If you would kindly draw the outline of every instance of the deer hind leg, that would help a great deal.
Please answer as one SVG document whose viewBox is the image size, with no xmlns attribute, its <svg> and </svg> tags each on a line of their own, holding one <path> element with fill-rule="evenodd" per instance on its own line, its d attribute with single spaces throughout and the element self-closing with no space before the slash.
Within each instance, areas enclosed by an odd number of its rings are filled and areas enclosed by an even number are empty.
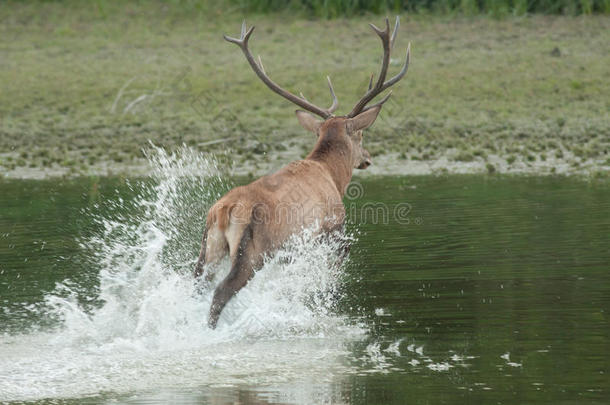
<svg viewBox="0 0 610 405">
<path fill-rule="evenodd" d="M 210 310 L 208 323 L 211 329 L 215 328 L 220 315 L 223 309 L 229 301 L 254 275 L 255 270 L 262 265 L 262 255 L 254 247 L 253 241 L 254 237 L 253 227 L 250 223 L 244 229 L 238 245 L 236 245 L 236 249 L 231 249 L 232 257 L 232 266 L 230 272 L 226 277 L 218 286 L 215 291 Z"/>
<path fill-rule="evenodd" d="M 217 270 L 216 264 L 224 257 L 228 254 L 229 250 L 228 242 L 223 232 L 219 230 L 217 225 L 213 225 L 209 230 L 207 227 L 204 231 L 200 253 L 195 269 L 194 274 L 197 279 L 205 273 L 205 281 L 209 283 L 213 280 Z"/>
</svg>

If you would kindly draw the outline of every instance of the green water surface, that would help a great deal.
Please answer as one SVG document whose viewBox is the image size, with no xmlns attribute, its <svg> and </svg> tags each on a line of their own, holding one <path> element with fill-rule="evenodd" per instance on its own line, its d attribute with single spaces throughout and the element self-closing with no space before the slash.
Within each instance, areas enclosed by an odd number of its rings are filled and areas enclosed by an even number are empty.
<svg viewBox="0 0 610 405">
<path fill-rule="evenodd" d="M 293 403 L 402 404 L 442 404 L 610 403 L 610 183 L 558 177 L 451 176 L 447 177 L 390 177 L 359 180 L 346 202 L 352 228 L 358 236 L 351 249 L 351 261 L 344 269 L 348 279 L 338 311 L 365 321 L 370 333 L 350 347 L 353 359 L 362 358 L 376 343 L 387 360 L 374 366 L 355 361 L 356 371 L 344 376 L 329 375 L 325 381 L 296 381 L 292 383 L 313 395 L 303 397 L 281 387 L 283 376 L 277 376 L 278 385 L 250 383 L 220 387 L 161 388 L 157 391 L 129 393 L 95 392 L 91 397 L 68 399 L 74 403 L 238 403 L 242 404 Z M 79 239 L 97 230 L 82 209 L 93 209 L 103 200 L 133 197 L 133 192 L 122 179 L 84 179 L 78 180 L 0 181 L 0 339 L 52 325 L 53 320 L 41 319 L 33 309 L 61 280 L 70 279 L 95 291 L 96 269 L 87 267 Z M 383 351 L 397 341 L 398 354 Z M 199 240 L 192 240 L 193 259 L 197 254 Z M 192 219 L 203 222 L 203 208 Z"/>
</svg>

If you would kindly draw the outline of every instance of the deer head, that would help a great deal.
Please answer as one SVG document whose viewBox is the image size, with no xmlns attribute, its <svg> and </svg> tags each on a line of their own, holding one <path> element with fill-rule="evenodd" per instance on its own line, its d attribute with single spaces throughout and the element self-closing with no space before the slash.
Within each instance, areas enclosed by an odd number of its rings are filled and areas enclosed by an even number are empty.
<svg viewBox="0 0 610 405">
<path fill-rule="evenodd" d="M 372 164 L 370 154 L 362 145 L 363 131 L 373 124 L 379 113 L 383 104 L 391 97 L 391 91 L 377 103 L 373 105 L 367 105 L 378 95 L 399 81 L 407 72 L 410 60 L 410 43 L 407 48 L 405 62 L 400 72 L 390 79 L 385 81 L 389 65 L 391 52 L 396 38 L 399 25 L 398 15 L 391 36 L 388 17 L 385 21 L 385 29 L 381 30 L 374 25 L 370 24 L 375 33 L 380 37 L 384 53 L 380 72 L 376 81 L 373 86 L 374 74 L 371 75 L 367 91 L 347 115 L 337 117 L 332 115 L 338 106 L 338 102 L 330 78 L 326 76 L 332 99 L 332 105 L 325 109 L 317 106 L 308 101 L 301 92 L 299 97 L 282 88 L 268 77 L 264 69 L 260 55 L 257 62 L 248 49 L 248 41 L 255 27 L 247 28 L 244 20 L 239 40 L 225 35 L 224 39 L 239 46 L 243 52 L 248 62 L 256 74 L 271 90 L 307 111 L 297 110 L 296 115 L 301 125 L 318 136 L 318 145 L 323 147 L 326 142 L 329 149 L 333 142 L 347 147 L 348 157 L 352 168 L 365 169 Z M 317 119 L 313 114 L 319 116 L 323 120 Z"/>
</svg>

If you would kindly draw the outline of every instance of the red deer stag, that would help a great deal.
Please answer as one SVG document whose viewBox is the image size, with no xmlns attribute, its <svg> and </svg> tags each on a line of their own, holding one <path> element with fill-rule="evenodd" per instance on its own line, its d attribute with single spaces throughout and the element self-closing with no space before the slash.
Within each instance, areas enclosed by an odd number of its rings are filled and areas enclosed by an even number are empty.
<svg viewBox="0 0 610 405">
<path fill-rule="evenodd" d="M 306 129 L 317 134 L 317 141 L 313 149 L 304 160 L 294 161 L 275 173 L 262 177 L 247 185 L 234 188 L 216 202 L 209 210 L 200 253 L 195 270 L 195 277 L 203 276 L 205 264 L 207 282 L 213 281 L 218 261 L 229 254 L 231 262 L 230 273 L 216 288 L 210 310 L 208 323 L 211 328 L 215 328 L 221 312 L 227 303 L 254 275 L 255 271 L 262 266 L 265 255 L 272 253 L 287 241 L 289 237 L 307 227 L 316 227 L 317 231 L 330 233 L 342 229 L 345 215 L 342 198 L 351 179 L 353 168 L 364 169 L 372 164 L 369 152 L 362 147 L 363 130 L 372 125 L 391 92 L 374 105 L 368 105 L 376 96 L 399 81 L 407 72 L 410 56 L 410 44 L 407 48 L 405 63 L 398 74 L 386 81 L 386 76 L 390 61 L 390 55 L 399 26 L 398 17 L 391 36 L 389 22 L 386 17 L 384 31 L 370 24 L 375 33 L 380 37 L 384 50 L 380 73 L 374 86 L 372 74 L 366 93 L 346 116 L 333 116 L 338 104 L 330 79 L 328 83 L 333 101 L 329 108 L 323 109 L 309 102 L 302 94 L 298 97 L 282 88 L 268 77 L 260 59 L 256 62 L 248 48 L 248 41 L 255 27 L 248 29 L 243 21 L 240 39 L 224 36 L 224 39 L 239 46 L 256 75 L 273 91 L 302 108 L 322 118 L 318 120 L 313 115 L 301 110 L 296 111 L 298 121 Z M 287 208 L 290 215 L 277 215 Z"/>
</svg>

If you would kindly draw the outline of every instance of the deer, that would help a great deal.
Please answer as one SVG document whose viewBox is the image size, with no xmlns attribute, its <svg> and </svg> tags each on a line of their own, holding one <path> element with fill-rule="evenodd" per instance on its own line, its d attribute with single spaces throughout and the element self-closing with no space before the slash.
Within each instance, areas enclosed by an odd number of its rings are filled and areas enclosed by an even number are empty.
<svg viewBox="0 0 610 405">
<path fill-rule="evenodd" d="M 225 40 L 239 46 L 251 68 L 261 81 L 271 90 L 299 107 L 295 114 L 300 125 L 318 137 L 312 150 L 304 159 L 291 162 L 274 173 L 262 177 L 246 185 L 233 188 L 212 205 L 208 212 L 199 255 L 194 272 L 195 279 L 203 277 L 208 286 L 213 281 L 220 261 L 228 255 L 231 263 L 229 273 L 215 288 L 209 313 L 208 326 L 215 329 L 223 308 L 248 282 L 263 265 L 265 258 L 278 250 L 294 235 L 313 226 L 317 235 L 343 231 L 346 213 L 342 200 L 352 176 L 353 169 L 365 169 L 372 164 L 371 155 L 363 146 L 363 132 L 374 123 L 384 103 L 390 98 L 392 91 L 375 104 L 368 104 L 380 94 L 401 80 L 407 72 L 410 61 L 410 44 L 408 45 L 404 64 L 396 75 L 386 80 L 392 50 L 399 27 L 398 16 L 391 34 L 389 20 L 385 19 L 385 29 L 369 24 L 381 41 L 383 49 L 381 69 L 373 85 L 374 73 L 370 77 L 367 91 L 346 116 L 334 116 L 338 103 L 330 78 L 326 76 L 333 104 L 327 108 L 320 108 L 309 101 L 301 94 L 297 96 L 279 86 L 266 74 L 260 56 L 255 60 L 247 46 L 255 27 L 248 28 L 244 20 L 239 39 L 224 35 Z"/>
</svg>

